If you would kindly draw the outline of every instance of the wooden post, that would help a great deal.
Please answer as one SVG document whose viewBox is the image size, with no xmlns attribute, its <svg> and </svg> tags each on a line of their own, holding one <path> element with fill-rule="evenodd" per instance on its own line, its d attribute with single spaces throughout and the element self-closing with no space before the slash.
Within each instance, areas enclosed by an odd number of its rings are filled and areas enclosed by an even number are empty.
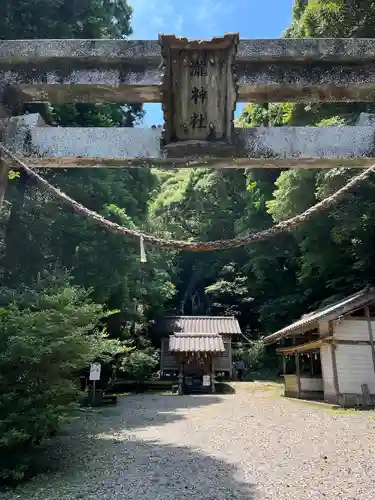
<svg viewBox="0 0 375 500">
<path fill-rule="evenodd" d="M 374 370 L 375 372 L 375 352 L 374 337 L 372 328 L 370 311 L 368 306 L 366 306 L 365 309 L 365 313 L 367 320 L 369 336 L 371 347 Z"/>
<path fill-rule="evenodd" d="M 331 348 L 332 365 L 333 371 L 333 378 L 334 386 L 336 394 L 336 402 L 339 403 L 340 396 L 339 391 L 339 387 L 338 372 L 337 368 L 336 351 L 336 346 L 332 342 L 330 346 Z M 333 330 L 332 321 L 330 321 L 329 324 L 329 332 L 330 336 L 333 336 Z"/>
<path fill-rule="evenodd" d="M 301 394 L 301 389 L 300 370 L 300 361 L 299 354 L 295 354 L 295 359 L 296 371 L 298 390 L 298 398 L 300 398 Z M 295 345 L 296 345 L 296 337 L 294 336 L 292 340 L 292 344 Z"/>
<path fill-rule="evenodd" d="M 162 337 L 161 340 L 160 358 L 160 378 L 163 378 L 164 372 L 164 337 Z"/>
<path fill-rule="evenodd" d="M 300 355 L 298 354 L 295 355 L 296 365 L 296 370 L 298 389 L 298 398 L 302 397 L 301 396 L 301 387 L 300 368 Z"/>
<path fill-rule="evenodd" d="M 284 355 L 282 355 L 282 374 L 285 375 L 286 373 L 286 356 Z"/>
<path fill-rule="evenodd" d="M 285 375 L 286 373 L 286 356 L 284 355 L 281 356 L 282 360 L 282 374 Z M 282 338 L 281 341 L 281 346 L 283 347 L 285 344 L 285 338 Z"/>
<path fill-rule="evenodd" d="M 178 377 L 178 394 L 181 395 L 183 394 L 183 362 L 181 358 L 180 365 L 180 369 Z"/>
<path fill-rule="evenodd" d="M 232 339 L 233 338 L 229 337 L 229 351 L 228 355 L 229 361 L 229 372 L 230 380 L 234 379 L 233 378 L 233 367 L 232 350 Z"/>
<path fill-rule="evenodd" d="M 92 391 L 92 404 L 93 406 L 95 402 L 96 388 L 96 380 L 93 380 Z"/>
<path fill-rule="evenodd" d="M 214 393 L 216 392 L 215 383 L 215 377 L 214 360 L 214 356 L 211 356 L 211 385 L 212 393 Z"/>
<path fill-rule="evenodd" d="M 314 362 L 313 355 L 315 354 L 311 353 L 310 354 L 310 372 L 313 377 L 314 375 Z"/>
</svg>

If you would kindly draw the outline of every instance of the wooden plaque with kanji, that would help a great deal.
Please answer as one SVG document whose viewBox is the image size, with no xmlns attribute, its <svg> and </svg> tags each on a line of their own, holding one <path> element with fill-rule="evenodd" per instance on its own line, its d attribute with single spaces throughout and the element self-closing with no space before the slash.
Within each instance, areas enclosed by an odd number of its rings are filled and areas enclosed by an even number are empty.
<svg viewBox="0 0 375 500">
<path fill-rule="evenodd" d="M 161 44 L 164 64 L 164 76 L 162 85 L 163 107 L 165 124 L 164 129 L 164 144 L 186 141 L 230 141 L 232 136 L 234 114 L 236 103 L 237 89 L 234 62 L 239 36 L 238 34 L 227 34 L 223 37 L 215 38 L 210 41 L 191 41 L 170 35 L 160 35 L 159 40 Z"/>
</svg>

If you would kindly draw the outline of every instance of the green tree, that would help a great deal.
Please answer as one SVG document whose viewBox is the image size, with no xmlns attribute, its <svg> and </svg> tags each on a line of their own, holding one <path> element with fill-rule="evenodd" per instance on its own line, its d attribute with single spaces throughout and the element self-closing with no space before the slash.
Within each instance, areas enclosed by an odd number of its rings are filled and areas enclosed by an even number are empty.
<svg viewBox="0 0 375 500">
<path fill-rule="evenodd" d="M 363 38 L 372 37 L 375 23 L 375 7 L 373 1 L 369 0 L 315 0 L 311 1 L 297 0 L 293 10 L 293 20 L 291 26 L 286 32 L 286 36 L 295 37 L 361 37 Z"/>
<path fill-rule="evenodd" d="M 142 309 L 142 321 L 160 307 L 173 291 L 169 278 L 169 264 L 159 252 L 147 248 L 148 262 L 141 267 L 139 260 L 139 244 L 108 233 L 73 213 L 36 185 L 22 173 L 16 182 L 12 182 L 7 194 L 7 204 L 1 220 L 5 251 L 1 259 L 3 279 L 10 287 L 20 282 L 32 283 L 44 267 L 51 269 L 61 266 L 69 270 L 76 282 L 92 290 L 92 296 L 100 302 L 123 311 L 121 318 L 126 322 L 138 317 Z M 17 3 L 7 2 L 1 6 L 6 20 L 2 34 L 6 38 L 44 38 L 75 37 L 84 38 L 125 37 L 131 33 L 130 21 L 131 9 L 126 1 L 111 2 L 106 0 L 80 0 L 77 5 L 61 0 L 56 3 L 45 0 L 33 1 L 26 0 Z M 84 204 L 104 215 L 125 225 L 148 228 L 148 202 L 155 185 L 155 175 L 149 170 L 73 169 L 65 172 L 44 172 L 50 181 Z M 51 123 L 62 126 L 83 126 L 106 127 L 132 126 L 135 120 L 141 116 L 141 106 L 68 104 L 63 106 L 48 106 L 44 113 Z M 41 105 L 35 105 L 28 111 L 41 111 Z"/>
<path fill-rule="evenodd" d="M 103 307 L 91 301 L 84 290 L 70 284 L 65 275 L 61 280 L 56 274 L 54 278 L 42 279 L 31 287 L 21 287 L 16 290 L 1 288 L 0 293 L 0 335 L 2 348 L 0 355 L 0 388 L 2 396 L 0 402 L 0 478 L 4 480 L 21 478 L 26 474 L 33 459 L 33 453 L 42 440 L 58 429 L 69 416 L 73 408 L 72 404 L 77 394 L 75 382 L 78 372 L 93 361 L 108 361 L 115 355 L 126 350 L 117 340 L 109 340 L 97 327 L 104 317 L 108 314 Z"/>
<path fill-rule="evenodd" d="M 210 255 L 182 254 L 176 259 L 178 274 L 175 279 L 177 293 L 173 300 L 174 308 L 187 312 L 214 312 L 239 314 L 243 325 L 253 332 L 264 332 L 274 330 L 295 319 L 310 308 L 316 307 L 324 300 L 351 292 L 373 277 L 373 257 L 369 249 L 373 241 L 371 225 L 373 206 L 373 184 L 369 183 L 329 212 L 319 214 L 313 221 L 279 237 L 241 249 L 231 250 Z M 153 215 L 167 230 L 180 238 L 209 239 L 224 239 L 269 227 L 273 224 L 303 211 L 343 184 L 355 172 L 335 170 L 261 170 L 251 169 L 246 172 L 202 170 L 193 172 L 179 171 L 160 175 L 159 192 L 151 206 Z M 292 23 L 285 35 L 291 37 L 326 37 L 371 36 L 375 25 L 373 2 L 317 1 L 297 0 L 294 6 Z M 362 111 L 374 111 L 373 103 L 314 103 L 301 105 L 272 103 L 259 105 L 248 104 L 237 121 L 237 126 L 247 127 L 262 126 L 308 125 L 319 126 L 354 124 Z"/>
<path fill-rule="evenodd" d="M 109 37 L 120 38 L 131 34 L 130 19 L 133 11 L 126 0 L 121 0 L 114 2 L 107 0 L 79 0 L 75 2 L 67 0 L 2 0 L 0 8 L 0 39 L 20 39 L 74 38 L 83 39 L 91 38 L 96 39 Z"/>
<path fill-rule="evenodd" d="M 150 345 L 149 346 L 129 352 L 122 357 L 122 362 L 120 368 L 125 376 L 131 380 L 135 380 L 138 384 L 150 378 L 157 368 L 160 359 L 158 350 L 157 350 Z"/>
</svg>

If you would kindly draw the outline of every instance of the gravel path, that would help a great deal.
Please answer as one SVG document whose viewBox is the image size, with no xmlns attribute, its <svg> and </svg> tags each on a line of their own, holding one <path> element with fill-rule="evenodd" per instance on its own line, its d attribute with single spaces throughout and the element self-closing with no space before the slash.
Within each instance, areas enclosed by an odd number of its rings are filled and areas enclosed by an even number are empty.
<svg viewBox="0 0 375 500">
<path fill-rule="evenodd" d="M 0 500 L 186 500 L 295 500 L 373 500 L 375 488 L 375 425 L 374 412 L 336 412 L 299 402 L 276 397 L 273 391 L 250 383 L 238 383 L 235 394 L 198 396 L 139 395 L 122 398 L 117 406 L 86 414 L 84 420 L 74 425 L 68 434 L 51 443 L 49 464 L 52 470 L 13 491 L 0 493 Z"/>
</svg>

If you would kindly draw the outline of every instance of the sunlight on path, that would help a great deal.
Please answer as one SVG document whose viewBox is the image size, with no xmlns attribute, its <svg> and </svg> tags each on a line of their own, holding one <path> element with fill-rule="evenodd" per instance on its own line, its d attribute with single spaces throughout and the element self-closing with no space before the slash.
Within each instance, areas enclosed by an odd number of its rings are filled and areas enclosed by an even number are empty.
<svg viewBox="0 0 375 500">
<path fill-rule="evenodd" d="M 53 472 L 39 477 L 15 491 L 0 494 L 0 500 L 80 500 L 229 500 L 273 499 L 281 500 L 320 499 L 371 500 L 373 493 L 373 479 L 375 472 L 375 420 L 366 412 L 337 413 L 280 397 L 278 385 L 264 386 L 252 383 L 237 383 L 236 394 L 187 396 L 149 395 L 127 396 L 121 399 L 118 406 L 90 416 L 74 428 L 74 435 L 62 437 L 51 446 Z"/>
</svg>

